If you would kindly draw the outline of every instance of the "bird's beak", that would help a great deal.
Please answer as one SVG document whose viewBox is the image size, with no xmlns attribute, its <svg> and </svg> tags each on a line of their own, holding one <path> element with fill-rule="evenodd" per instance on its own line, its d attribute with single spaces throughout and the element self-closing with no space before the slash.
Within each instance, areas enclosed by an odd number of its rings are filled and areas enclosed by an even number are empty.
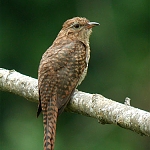
<svg viewBox="0 0 150 150">
<path fill-rule="evenodd" d="M 87 25 L 88 30 L 89 29 L 95 26 L 100 25 L 99 23 L 95 22 L 88 22 Z"/>
</svg>

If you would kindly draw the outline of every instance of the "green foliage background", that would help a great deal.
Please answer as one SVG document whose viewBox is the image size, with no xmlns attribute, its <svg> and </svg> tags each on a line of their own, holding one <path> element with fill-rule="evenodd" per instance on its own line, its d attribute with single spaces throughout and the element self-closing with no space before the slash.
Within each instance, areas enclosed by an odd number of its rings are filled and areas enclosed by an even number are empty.
<svg viewBox="0 0 150 150">
<path fill-rule="evenodd" d="M 133 1 L 129 0 L 115 1 L 107 0 L 103 1 L 93 0 L 80 1 L 62 0 L 45 0 L 41 1 L 37 0 L 10 0 L 6 1 L 2 0 L 0 6 L 1 6 L 0 41 L 0 67 L 8 69 L 14 69 L 21 73 L 37 78 L 37 72 L 40 59 L 45 50 L 50 46 L 57 35 L 64 21 L 75 16 L 83 16 L 92 21 L 98 22 L 102 25 L 93 29 L 93 33 L 90 39 L 91 51 L 91 56 L 87 78 L 78 89 L 90 93 L 99 93 L 107 97 L 123 103 L 126 96 L 131 97 L 131 105 L 150 112 L 150 47 L 149 43 L 150 23 L 150 12 L 147 0 L 139 0 Z M 102 125 L 97 123 L 97 120 L 76 114 L 64 113 L 58 118 L 56 144 L 55 149 L 58 150 L 130 150 L 146 150 L 150 149 L 150 142 L 148 137 L 141 136 L 135 133 L 118 127 L 114 125 Z M 28 101 L 23 98 L 10 93 L 0 91 L 0 150 L 43 150 L 43 134 L 42 115 L 37 120 L 36 116 L 37 104 Z"/>
</svg>

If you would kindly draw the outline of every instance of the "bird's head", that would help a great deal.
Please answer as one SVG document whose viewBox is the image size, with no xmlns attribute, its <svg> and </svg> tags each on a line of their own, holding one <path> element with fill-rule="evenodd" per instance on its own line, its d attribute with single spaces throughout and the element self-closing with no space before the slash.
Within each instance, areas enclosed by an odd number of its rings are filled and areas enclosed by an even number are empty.
<svg viewBox="0 0 150 150">
<path fill-rule="evenodd" d="M 88 19 L 80 17 L 75 17 L 71 19 L 70 19 L 65 22 L 64 21 L 63 27 L 59 34 L 60 36 L 61 34 L 65 35 L 65 37 L 78 40 L 85 42 L 83 41 L 89 41 L 89 38 L 92 32 L 92 27 L 99 25 L 100 25 L 99 23 L 95 22 L 90 22 Z"/>
</svg>

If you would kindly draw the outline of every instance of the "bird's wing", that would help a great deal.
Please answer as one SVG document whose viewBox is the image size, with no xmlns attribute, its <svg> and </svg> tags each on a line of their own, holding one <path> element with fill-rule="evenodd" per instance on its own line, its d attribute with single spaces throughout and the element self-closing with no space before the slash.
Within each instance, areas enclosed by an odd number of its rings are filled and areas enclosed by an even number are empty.
<svg viewBox="0 0 150 150">
<path fill-rule="evenodd" d="M 48 49 L 43 56 L 40 64 L 39 71 L 38 81 L 39 91 L 39 95 L 40 105 L 42 100 L 44 100 L 44 104 L 46 101 L 55 101 L 60 114 L 63 111 L 76 87 L 83 72 L 87 65 L 86 62 L 86 47 L 82 42 L 78 41 L 63 41 L 62 44 L 58 44 L 58 46 L 53 46 Z M 41 107 L 39 104 L 39 111 L 41 111 Z"/>
</svg>

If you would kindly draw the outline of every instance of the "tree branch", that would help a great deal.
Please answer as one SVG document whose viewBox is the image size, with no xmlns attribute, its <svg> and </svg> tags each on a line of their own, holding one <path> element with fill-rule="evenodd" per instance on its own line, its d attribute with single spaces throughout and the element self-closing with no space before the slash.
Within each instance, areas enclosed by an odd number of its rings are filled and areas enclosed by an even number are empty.
<svg viewBox="0 0 150 150">
<path fill-rule="evenodd" d="M 130 101 L 126 100 L 125 104 L 123 104 L 110 100 L 99 94 L 91 94 L 79 91 L 76 90 L 73 95 L 66 109 L 66 111 L 73 112 L 98 119 L 99 123 L 106 124 L 115 124 L 126 129 L 129 129 L 138 133 L 142 135 L 150 136 L 150 113 L 133 107 L 129 106 L 129 102 Z M 0 69 L 0 90 L 11 92 L 21 96 L 29 100 L 34 102 L 38 102 L 38 83 L 37 79 L 32 78 L 21 74 L 19 73 L 14 70 L 8 70 L 1 68 Z"/>
</svg>

